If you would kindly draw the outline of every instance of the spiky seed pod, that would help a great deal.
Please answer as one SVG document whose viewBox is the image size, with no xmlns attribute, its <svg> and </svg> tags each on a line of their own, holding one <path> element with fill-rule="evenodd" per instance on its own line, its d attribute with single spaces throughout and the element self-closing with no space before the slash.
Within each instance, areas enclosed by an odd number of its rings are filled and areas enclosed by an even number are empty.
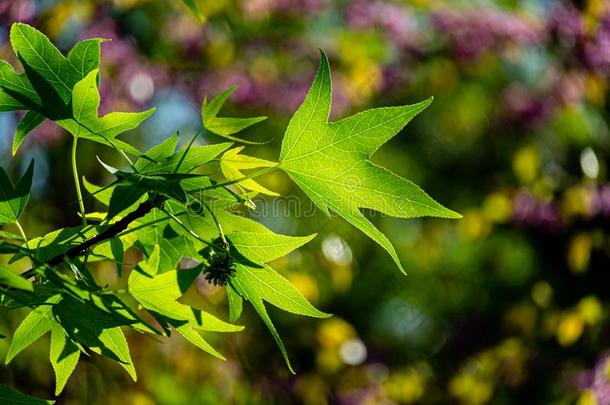
<svg viewBox="0 0 610 405">
<path fill-rule="evenodd" d="M 225 286 L 229 282 L 230 278 L 234 276 L 236 271 L 234 261 L 230 253 L 228 248 L 214 243 L 213 246 L 209 248 L 209 253 L 207 258 L 208 264 L 203 270 L 204 278 L 210 283 L 216 285 Z"/>
</svg>

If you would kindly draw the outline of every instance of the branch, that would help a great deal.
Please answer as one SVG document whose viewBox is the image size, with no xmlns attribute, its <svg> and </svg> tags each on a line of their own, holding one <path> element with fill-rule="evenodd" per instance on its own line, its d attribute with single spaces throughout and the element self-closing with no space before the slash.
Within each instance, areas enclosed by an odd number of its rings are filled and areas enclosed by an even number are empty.
<svg viewBox="0 0 610 405">
<path fill-rule="evenodd" d="M 136 210 L 132 211 L 120 220 L 110 226 L 102 232 L 78 245 L 71 248 L 65 252 L 55 256 L 40 265 L 47 265 L 52 267 L 60 264 L 66 260 L 72 260 L 85 253 L 94 246 L 99 243 L 113 238 L 126 229 L 134 221 L 148 214 L 152 209 L 160 206 L 165 199 L 158 196 L 153 196 L 138 206 Z M 35 276 L 35 267 L 21 274 L 24 278 L 29 278 Z"/>
</svg>

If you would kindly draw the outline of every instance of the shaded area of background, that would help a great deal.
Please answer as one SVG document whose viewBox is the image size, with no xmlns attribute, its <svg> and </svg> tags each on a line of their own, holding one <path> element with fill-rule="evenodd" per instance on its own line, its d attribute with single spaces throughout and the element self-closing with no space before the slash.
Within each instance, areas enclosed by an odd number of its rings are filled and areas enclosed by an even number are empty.
<svg viewBox="0 0 610 405">
<path fill-rule="evenodd" d="M 299 374 L 290 376 L 271 337 L 253 313 L 245 313 L 246 331 L 217 342 L 230 360 L 220 363 L 176 337 L 162 343 L 133 334 L 129 338 L 140 381 L 133 384 L 120 368 L 96 356 L 80 363 L 59 403 L 108 403 L 114 401 L 142 404 L 237 403 L 371 404 L 448 403 L 610 403 L 610 370 L 605 352 L 610 346 L 609 310 L 610 194 L 607 165 L 610 154 L 607 99 L 610 70 L 610 5 L 602 0 L 563 2 L 548 0 L 447 1 L 437 0 L 220 0 L 199 2 L 206 20 L 200 24 L 179 1 L 145 0 L 5 0 L 0 3 L 0 57 L 15 62 L 7 36 L 11 22 L 24 20 L 45 32 L 64 50 L 80 39 L 95 36 L 111 39 L 102 46 L 102 110 L 138 110 L 155 104 L 159 110 L 139 131 L 128 136 L 141 147 L 151 146 L 178 129 L 185 138 L 198 129 L 201 98 L 239 83 L 228 110 L 241 116 L 258 113 L 271 117 L 247 135 L 273 143 L 248 150 L 268 159 L 276 159 L 285 125 L 305 94 L 318 63 L 318 47 L 330 55 L 335 89 L 333 112 L 335 118 L 374 106 L 404 104 L 435 96 L 435 103 L 374 156 L 374 160 L 419 184 L 441 203 L 464 214 L 462 221 L 390 219 L 370 214 L 395 244 L 410 276 L 402 276 L 384 252 L 350 225 L 311 212 L 309 202 L 280 174 L 266 177 L 268 187 L 298 199 L 257 200 L 256 216 L 276 231 L 291 234 L 320 233 L 311 244 L 274 264 L 317 306 L 337 316 L 323 322 L 274 314 Z M 78 221 L 69 170 L 67 136 L 51 123 L 39 128 L 14 160 L 8 154 L 18 116 L 0 113 L 0 163 L 16 174 L 35 156 L 37 162 L 33 200 L 24 225 L 32 235 L 42 234 L 58 224 L 69 225 Z M 48 343 L 43 339 L 1 372 L 0 381 L 46 398 L 52 395 L 53 377 L 48 358 Z M 82 143 L 81 172 L 96 184 L 107 181 L 94 155 L 112 163 L 112 151 Z M 226 312 L 225 292 L 201 282 L 198 291 L 206 304 L 222 316 Z M 22 314 L 11 313 L 0 318 L 0 334 L 11 335 Z M 113 265 L 101 265 L 99 276 L 112 278 Z M 7 350 L 7 339 L 1 339 L 0 355 Z"/>
</svg>

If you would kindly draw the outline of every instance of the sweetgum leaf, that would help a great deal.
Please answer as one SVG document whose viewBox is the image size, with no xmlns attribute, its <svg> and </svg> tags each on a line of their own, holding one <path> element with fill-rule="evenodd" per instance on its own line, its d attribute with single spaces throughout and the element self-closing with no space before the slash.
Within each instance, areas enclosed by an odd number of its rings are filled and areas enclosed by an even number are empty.
<svg viewBox="0 0 610 405">
<path fill-rule="evenodd" d="M 50 359 L 56 378 L 56 383 L 55 396 L 59 395 L 63 390 L 69 378 L 73 372 L 80 358 L 80 348 L 70 340 L 63 329 L 59 324 L 54 323 L 51 330 L 50 353 Z"/>
<path fill-rule="evenodd" d="M 236 273 L 230 282 L 230 288 L 234 288 L 239 295 L 250 302 L 270 331 L 274 339 L 278 345 L 291 372 L 294 373 L 285 346 L 265 308 L 264 300 L 279 308 L 291 313 L 319 318 L 324 318 L 332 316 L 316 309 L 307 300 L 290 282 L 270 267 L 266 265 L 253 265 L 253 263 L 263 263 L 282 256 L 306 243 L 315 236 L 303 237 L 291 237 L 270 233 L 236 233 L 229 237 L 235 247 L 247 260 L 241 260 L 236 266 Z M 240 308 L 234 303 L 233 312 Z"/>
<path fill-rule="evenodd" d="M 232 247 L 231 254 L 236 262 L 236 272 L 229 282 L 228 291 L 230 302 L 230 318 L 233 322 L 240 316 L 243 298 L 250 302 L 270 331 L 279 347 L 290 370 L 293 371 L 284 345 L 266 310 L 264 303 L 266 301 L 279 308 L 291 313 L 313 317 L 324 318 L 330 315 L 315 309 L 290 282 L 266 264 L 293 251 L 311 240 L 315 235 L 295 237 L 274 233 L 263 225 L 248 218 L 232 214 L 221 208 L 213 211 Z M 218 231 L 210 215 L 199 216 L 189 215 L 184 218 L 185 224 L 202 238 L 211 242 L 218 238 Z M 179 209 L 179 207 L 169 205 L 173 209 Z M 198 248 L 205 248 L 204 244 L 200 244 Z"/>
<path fill-rule="evenodd" d="M 278 163 L 258 158 L 240 154 L 244 147 L 243 146 L 231 149 L 225 152 L 222 156 L 220 162 L 221 171 L 228 181 L 243 179 L 237 185 L 239 187 L 248 190 L 273 196 L 278 196 L 279 194 L 268 189 L 259 184 L 254 179 L 244 179 L 244 175 L 241 170 L 246 170 L 267 167 L 274 167 Z"/>
<path fill-rule="evenodd" d="M 160 262 L 158 266 L 158 272 L 163 273 L 167 271 L 175 269 L 179 261 L 184 257 L 197 257 L 198 254 L 190 238 L 177 232 L 167 221 L 163 221 L 164 218 L 168 218 L 166 214 L 155 208 L 138 222 L 145 223 L 152 223 L 151 225 L 143 228 L 135 232 L 137 239 L 136 246 L 148 255 L 152 255 L 156 246 L 160 246 Z"/>
<path fill-rule="evenodd" d="M 25 109 L 25 106 L 1 88 L 0 89 L 0 112 L 7 112 L 20 110 Z M 2 72 L 0 68 L 0 84 L 2 81 Z"/>
<path fill-rule="evenodd" d="M 110 315 L 90 305 L 86 305 L 72 297 L 64 296 L 59 303 L 53 306 L 53 314 L 55 318 L 73 341 L 87 347 L 92 351 L 118 362 L 127 371 L 134 381 L 138 379 L 132 362 L 128 345 L 121 327 L 123 323 Z"/>
<path fill-rule="evenodd" d="M 327 56 L 321 51 L 321 63 L 314 81 L 305 99 L 290 121 L 283 140 L 280 156 L 280 166 L 327 216 L 330 208 L 372 238 L 388 252 L 400 269 L 404 272 L 394 248 L 389 240 L 361 213 L 360 209 L 372 209 L 395 217 L 408 218 L 424 216 L 459 218 L 460 215 L 440 205 L 412 182 L 370 162 L 369 158 L 378 148 L 394 136 L 415 116 L 431 103 L 431 99 L 412 105 L 371 109 L 332 123 L 328 122 L 331 105 L 331 78 Z"/>
<path fill-rule="evenodd" d="M 30 110 L 18 126 L 13 143 L 12 153 L 15 154 L 26 136 L 46 118 L 57 120 L 69 118 L 70 112 L 69 104 L 71 100 L 73 86 L 91 71 L 99 66 L 100 58 L 100 43 L 104 41 L 98 38 L 90 39 L 77 43 L 66 59 L 44 34 L 27 24 L 16 23 L 11 26 L 10 38 L 13 49 L 24 67 L 25 74 L 18 75 L 6 61 L 0 61 L 0 111 Z"/>
<path fill-rule="evenodd" d="M 33 286 L 31 282 L 10 270 L 0 265 L 0 285 L 6 286 L 17 289 L 27 291 L 33 291 Z"/>
<path fill-rule="evenodd" d="M 97 79 L 98 75 L 98 69 L 94 69 L 81 80 L 76 83 L 71 91 L 72 109 L 72 117 L 56 120 L 57 123 L 78 138 L 86 138 L 102 144 L 109 145 L 134 155 L 141 155 L 140 151 L 128 144 L 115 138 L 121 133 L 135 128 L 154 113 L 155 109 L 153 108 L 143 112 L 132 113 L 124 112 L 111 112 L 99 118 L 98 113 L 100 98 Z"/>
<path fill-rule="evenodd" d="M 106 41 L 105 39 L 97 38 L 92 38 L 77 42 L 72 49 L 68 52 L 67 58 L 75 69 L 79 72 L 81 78 L 85 77 L 91 71 L 98 68 L 100 64 L 101 43 Z"/>
<path fill-rule="evenodd" d="M 161 246 L 156 245 L 147 261 L 141 262 L 131 273 L 128 282 L 128 289 L 131 295 L 145 308 L 161 321 L 171 325 L 188 340 L 203 350 L 218 358 L 225 359 L 206 342 L 197 331 L 232 332 L 241 331 L 243 327 L 224 322 L 208 313 L 181 303 L 176 302 L 189 288 L 201 272 L 200 266 L 191 269 L 173 270 L 159 274 L 160 256 Z"/>
<path fill-rule="evenodd" d="M 236 118 L 232 117 L 217 117 L 218 113 L 229 97 L 239 86 L 235 85 L 224 92 L 218 95 L 208 102 L 206 97 L 202 103 L 202 108 L 201 112 L 203 127 L 213 133 L 222 137 L 235 141 L 248 144 L 262 144 L 266 142 L 247 141 L 232 135 L 237 133 L 255 124 L 265 120 L 267 117 Z"/>
<path fill-rule="evenodd" d="M 42 111 L 42 102 L 38 94 L 28 79 L 25 74 L 17 74 L 11 65 L 4 60 L 0 60 L 0 86 L 6 96 L 2 96 L 4 107 L 7 111 L 13 111 L 12 107 L 17 107 L 17 103 L 20 105 L 14 110 L 28 109 Z"/>
<path fill-rule="evenodd" d="M 28 395 L 22 393 L 9 386 L 0 383 L 0 403 L 7 404 L 35 405 L 45 405 L 54 404 L 56 401 L 42 399 Z"/>
<path fill-rule="evenodd" d="M 158 174 L 179 173 L 183 174 L 191 172 L 197 168 L 211 161 L 221 153 L 231 147 L 233 143 L 227 142 L 201 146 L 193 146 L 187 151 L 180 150 L 163 160 L 158 160 L 158 163 L 149 165 L 140 172 L 142 174 Z"/>
<path fill-rule="evenodd" d="M 182 1 L 195 16 L 199 21 L 203 21 L 204 19 L 203 15 L 202 15 L 196 2 L 196 0 L 182 0 Z"/>
<path fill-rule="evenodd" d="M 20 216 L 25 208 L 29 199 L 34 167 L 34 161 L 32 160 L 25 173 L 14 186 L 8 177 L 5 171 L 0 166 L 0 224 L 11 223 L 15 222 Z"/>
<path fill-rule="evenodd" d="M 16 23 L 11 26 L 10 35 L 10 39 L 14 53 L 52 86 L 65 104 L 68 100 L 69 101 L 74 84 L 82 78 L 81 74 L 70 62 L 50 41 L 44 34 L 30 26 L 22 23 Z"/>
<path fill-rule="evenodd" d="M 53 325 L 52 312 L 53 305 L 57 304 L 61 300 L 61 295 L 55 295 L 45 300 L 45 305 L 41 305 L 32 310 L 24 319 L 15 331 L 7 353 L 5 363 L 9 364 L 13 358 L 45 334 L 50 331 Z"/>
<path fill-rule="evenodd" d="M 24 117 L 20 121 L 16 129 L 15 134 L 13 140 L 12 150 L 12 154 L 15 155 L 18 149 L 28 134 L 45 120 L 45 116 L 37 112 L 33 111 L 28 111 Z"/>
</svg>

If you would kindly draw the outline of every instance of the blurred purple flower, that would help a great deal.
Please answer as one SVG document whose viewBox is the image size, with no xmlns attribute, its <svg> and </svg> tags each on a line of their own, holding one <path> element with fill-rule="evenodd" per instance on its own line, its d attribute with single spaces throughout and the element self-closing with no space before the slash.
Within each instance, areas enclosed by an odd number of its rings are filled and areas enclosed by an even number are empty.
<svg viewBox="0 0 610 405">
<path fill-rule="evenodd" d="M 347 7 L 346 14 L 346 21 L 349 27 L 358 29 L 365 28 L 380 27 L 385 30 L 390 40 L 402 46 L 413 45 L 417 44 L 418 34 L 418 29 L 417 22 L 411 8 L 383 1 L 364 1 L 360 0 L 352 3 Z"/>
<path fill-rule="evenodd" d="M 551 9 L 551 10 L 547 16 L 546 28 L 548 32 L 555 35 L 560 43 L 564 47 L 572 47 L 584 34 L 584 24 L 581 16 L 578 10 L 572 4 L 566 4 L 562 2 L 557 2 Z"/>
<path fill-rule="evenodd" d="M 552 231 L 562 226 L 562 220 L 555 206 L 552 202 L 546 202 L 538 200 L 528 191 L 521 191 L 514 197 L 513 206 L 513 211 L 512 216 L 513 222 L 520 226 L 531 227 L 546 231 Z"/>
<path fill-rule="evenodd" d="M 320 11 L 333 2 L 333 0 L 244 0 L 242 3 L 242 9 L 245 15 L 251 18 L 261 18 L 273 13 L 278 13 L 297 16 L 307 14 L 314 14 Z"/>
<path fill-rule="evenodd" d="M 602 354 L 599 358 L 592 369 L 580 375 L 578 379 L 578 383 L 579 389 L 584 390 L 586 389 L 591 390 L 596 400 L 597 405 L 610 405 L 610 380 L 608 372 L 610 357 L 608 354 Z"/>
<path fill-rule="evenodd" d="M 36 16 L 36 5 L 34 1 L 30 0 L 2 0 L 0 3 L 0 23 L 7 25 L 7 26 L 16 21 L 25 22 L 31 22 Z"/>
<path fill-rule="evenodd" d="M 598 29 L 595 35 L 586 42 L 584 46 L 584 55 L 588 67 L 601 74 L 606 75 L 610 75 L 610 12 L 603 16 L 599 23 Z"/>
<path fill-rule="evenodd" d="M 460 59 L 467 60 L 476 58 L 485 52 L 492 50 L 496 52 L 501 51 L 502 47 L 510 42 L 514 42 L 523 45 L 534 45 L 540 43 L 544 37 L 544 31 L 541 26 L 514 14 L 487 7 L 471 11 L 455 10 L 446 9 L 432 13 L 432 21 L 438 31 L 446 37 L 456 56 Z"/>
<path fill-rule="evenodd" d="M 591 211 L 591 215 L 596 216 L 610 217 L 610 185 L 607 184 L 602 186 L 595 190 L 592 194 L 590 210 Z"/>
<path fill-rule="evenodd" d="M 503 105 L 502 112 L 510 122 L 520 123 L 527 125 L 531 125 L 536 123 L 546 116 L 549 110 L 549 106 L 545 99 L 535 94 L 527 87 L 519 84 L 514 84 L 507 87 L 502 95 Z"/>
</svg>

